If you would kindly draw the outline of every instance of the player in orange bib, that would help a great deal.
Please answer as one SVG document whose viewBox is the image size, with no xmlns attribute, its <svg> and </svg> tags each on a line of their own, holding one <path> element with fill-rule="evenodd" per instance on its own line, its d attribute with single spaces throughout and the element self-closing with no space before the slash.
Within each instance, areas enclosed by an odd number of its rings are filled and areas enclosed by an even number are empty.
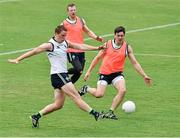
<svg viewBox="0 0 180 138">
<path fill-rule="evenodd" d="M 112 40 L 107 41 L 105 44 L 107 48 L 108 49 L 99 51 L 98 55 L 94 58 L 88 70 L 85 75 L 84 80 L 86 81 L 89 77 L 92 71 L 99 61 L 100 60 L 102 59 L 102 63 L 100 68 L 99 71 L 99 79 L 97 83 L 97 88 L 91 88 L 90 86 L 86 85 L 85 84 L 79 92 L 81 96 L 88 92 L 94 96 L 98 98 L 103 97 L 107 86 L 108 84 L 112 84 L 117 90 L 117 95 L 114 97 L 109 111 L 105 113 L 105 118 L 113 119 L 117 120 L 118 118 L 114 113 L 115 109 L 120 105 L 121 101 L 122 101 L 126 91 L 126 86 L 124 76 L 123 74 L 125 62 L 126 57 L 128 57 L 135 69 L 143 78 L 146 84 L 150 86 L 152 82 L 151 78 L 145 73 L 141 66 L 138 62 L 135 57 L 131 46 L 126 43 L 125 38 L 125 28 L 121 26 L 118 26 L 114 31 L 114 39 Z"/>
<path fill-rule="evenodd" d="M 67 10 L 68 16 L 62 23 L 67 30 L 67 35 L 66 39 L 72 42 L 82 44 L 84 43 L 84 32 L 90 37 L 98 41 L 103 42 L 103 38 L 99 36 L 98 36 L 87 27 L 85 20 L 77 16 L 76 15 L 76 5 L 74 4 L 70 4 L 67 6 Z M 85 62 L 85 55 L 84 51 L 80 50 L 77 50 L 69 48 L 68 51 L 68 59 L 71 64 L 72 64 L 73 68 L 68 69 L 68 74 L 72 75 L 71 78 L 72 83 L 74 83 L 78 80 L 81 75 L 84 68 Z"/>
</svg>

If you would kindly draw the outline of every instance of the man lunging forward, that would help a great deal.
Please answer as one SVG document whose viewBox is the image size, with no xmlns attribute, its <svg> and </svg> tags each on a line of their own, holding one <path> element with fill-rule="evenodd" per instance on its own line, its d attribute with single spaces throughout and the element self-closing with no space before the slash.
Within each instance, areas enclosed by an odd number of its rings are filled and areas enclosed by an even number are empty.
<svg viewBox="0 0 180 138">
<path fill-rule="evenodd" d="M 43 52 L 47 52 L 47 55 L 51 65 L 51 71 L 50 69 L 51 75 L 51 81 L 52 85 L 54 88 L 54 95 L 55 99 L 54 103 L 50 104 L 46 106 L 41 110 L 38 113 L 31 115 L 32 123 L 33 127 L 38 127 L 39 121 L 39 120 L 42 116 L 62 108 L 64 104 L 65 99 L 65 95 L 68 95 L 75 103 L 79 108 L 93 115 L 96 121 L 101 118 L 102 118 L 102 114 L 98 112 L 93 109 L 84 101 L 82 99 L 75 88 L 73 84 L 69 78 L 67 72 L 67 48 L 69 47 L 77 49 L 86 50 L 99 50 L 104 48 L 103 46 L 97 47 L 89 46 L 91 45 L 73 43 L 69 41 L 66 41 L 65 39 L 67 32 L 66 28 L 65 27 L 61 25 L 62 26 L 57 26 L 55 29 L 55 33 L 54 37 L 51 38 L 48 43 L 44 43 L 30 51 L 23 54 L 15 59 L 11 59 L 7 60 L 11 63 L 13 63 L 17 64 L 22 60 L 29 57 Z"/>
</svg>

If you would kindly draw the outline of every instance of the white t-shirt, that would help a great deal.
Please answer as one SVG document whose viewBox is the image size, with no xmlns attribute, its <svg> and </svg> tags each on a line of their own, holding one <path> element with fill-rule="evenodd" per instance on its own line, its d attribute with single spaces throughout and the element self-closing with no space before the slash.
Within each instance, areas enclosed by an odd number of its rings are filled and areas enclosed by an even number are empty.
<svg viewBox="0 0 180 138">
<path fill-rule="evenodd" d="M 68 45 L 67 41 L 63 41 L 62 43 L 58 43 L 54 38 L 51 38 L 49 41 L 49 43 L 51 43 L 53 47 L 53 50 L 51 51 L 47 51 L 47 55 L 51 65 L 51 69 L 50 74 L 65 73 L 69 72 L 67 70 L 67 51 Z"/>
</svg>

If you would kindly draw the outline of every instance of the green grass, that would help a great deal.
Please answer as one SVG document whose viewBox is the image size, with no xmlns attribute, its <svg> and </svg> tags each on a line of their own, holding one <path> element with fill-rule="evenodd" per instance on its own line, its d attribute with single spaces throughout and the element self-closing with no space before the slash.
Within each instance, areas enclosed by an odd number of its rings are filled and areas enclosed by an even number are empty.
<svg viewBox="0 0 180 138">
<path fill-rule="evenodd" d="M 179 84 L 180 80 L 180 25 L 164 28 L 126 34 L 127 40 L 132 46 L 138 60 L 146 72 L 152 77 L 154 84 L 151 88 L 145 86 L 142 78 L 137 74 L 128 60 L 126 61 L 125 75 L 127 87 L 127 92 L 124 100 L 132 100 L 136 102 L 137 110 L 134 114 L 126 114 L 122 112 L 121 106 L 116 110 L 116 114 L 121 118 L 117 121 L 109 120 L 104 120 L 96 122 L 91 116 L 77 108 L 67 96 L 64 108 L 41 119 L 39 129 L 32 129 L 31 122 L 28 117 L 33 113 L 39 110 L 49 103 L 53 102 L 53 91 L 50 83 L 49 74 L 49 64 L 45 53 L 23 61 L 18 65 L 14 65 L 7 63 L 7 58 L 14 58 L 20 55 L 21 53 L 6 55 L 0 55 L 0 137 L 69 137 L 165 137 L 180 137 L 180 104 L 179 100 L 180 94 L 180 88 Z M 73 2 L 69 0 L 24 0 L 2 3 L 0 2 L 0 53 L 11 51 L 31 48 L 49 40 L 53 33 L 54 29 L 66 16 L 66 4 Z M 78 8 L 78 14 L 84 18 L 91 29 L 99 35 L 112 34 L 114 29 L 117 25 L 121 25 L 125 26 L 127 31 L 180 22 L 180 0 L 174 0 L 105 0 L 107 1 L 95 0 L 88 1 L 82 0 L 74 0 Z M 110 106 L 112 99 L 116 93 L 115 89 L 109 85 L 105 95 L 102 99 L 97 99 L 88 94 L 83 99 L 93 107 L 98 110 L 107 110 Z M 87 83 L 92 86 L 96 86 L 98 67 L 96 67 Z M 86 61 L 85 72 L 97 52 L 88 52 L 86 55 Z M 79 88 L 84 84 L 82 78 L 77 82 L 76 87 Z M 91 40 L 85 42 L 94 45 L 99 45 L 100 43 Z M 154 56 L 143 56 L 138 54 L 154 54 Z M 110 40 L 113 36 L 105 38 Z M 169 55 L 169 57 L 163 56 L 164 55 Z"/>
</svg>

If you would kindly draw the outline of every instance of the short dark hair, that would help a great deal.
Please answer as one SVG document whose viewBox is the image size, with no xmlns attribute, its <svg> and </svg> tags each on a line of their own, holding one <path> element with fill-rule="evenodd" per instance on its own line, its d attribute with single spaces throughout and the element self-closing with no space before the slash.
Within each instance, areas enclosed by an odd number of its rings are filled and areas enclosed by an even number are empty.
<svg viewBox="0 0 180 138">
<path fill-rule="evenodd" d="M 67 31 L 67 29 L 62 25 L 60 25 L 55 28 L 55 33 L 59 34 L 63 31 Z"/>
<path fill-rule="evenodd" d="M 73 3 L 69 4 L 67 6 L 67 12 L 69 7 L 77 6 Z"/>
<path fill-rule="evenodd" d="M 123 26 L 119 26 L 115 28 L 114 33 L 115 34 L 121 32 L 123 32 L 125 35 L 125 28 Z"/>
</svg>

